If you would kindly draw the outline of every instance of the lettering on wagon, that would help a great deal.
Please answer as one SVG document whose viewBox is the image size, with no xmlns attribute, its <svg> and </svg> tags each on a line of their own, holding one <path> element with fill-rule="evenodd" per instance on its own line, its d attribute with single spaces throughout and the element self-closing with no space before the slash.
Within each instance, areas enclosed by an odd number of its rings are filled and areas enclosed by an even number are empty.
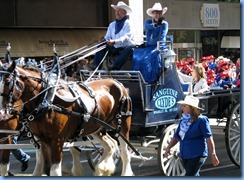
<svg viewBox="0 0 244 180">
<path fill-rule="evenodd" d="M 161 89 L 154 94 L 153 99 L 155 103 L 155 107 L 162 110 L 168 109 L 173 107 L 176 103 L 176 101 L 178 93 L 176 90 L 169 88 L 163 88 L 165 89 Z"/>
</svg>

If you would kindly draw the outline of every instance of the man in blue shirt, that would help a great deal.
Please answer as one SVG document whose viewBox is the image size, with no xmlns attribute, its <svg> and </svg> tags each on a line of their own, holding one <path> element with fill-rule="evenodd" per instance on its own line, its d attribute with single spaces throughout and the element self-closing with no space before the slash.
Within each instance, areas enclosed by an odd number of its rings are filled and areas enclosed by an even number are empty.
<svg viewBox="0 0 244 180">
<path fill-rule="evenodd" d="M 116 20 L 110 23 L 106 34 L 103 38 L 102 41 L 106 41 L 107 46 L 106 47 L 106 48 L 96 53 L 93 64 L 93 69 L 97 68 L 99 64 L 101 69 L 101 65 L 100 63 L 108 50 L 112 55 L 117 56 L 113 64 L 108 67 L 108 70 L 117 70 L 121 68 L 124 64 L 128 58 L 133 52 L 133 48 L 131 48 L 135 45 L 134 38 L 134 31 L 133 27 L 131 23 L 127 17 L 127 15 L 131 14 L 132 12 L 131 8 L 123 2 L 119 1 L 117 5 L 111 5 L 115 10 L 115 12 Z"/>
</svg>

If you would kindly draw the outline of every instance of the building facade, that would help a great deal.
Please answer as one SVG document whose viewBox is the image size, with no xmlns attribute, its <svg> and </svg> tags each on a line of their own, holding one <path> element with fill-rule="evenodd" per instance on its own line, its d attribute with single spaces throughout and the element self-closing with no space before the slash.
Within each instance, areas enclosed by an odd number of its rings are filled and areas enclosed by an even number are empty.
<svg viewBox="0 0 244 180">
<path fill-rule="evenodd" d="M 56 0 L 0 0 L 0 57 L 4 56 L 6 48 L 6 44 L 10 42 L 12 46 L 12 55 L 16 57 L 25 56 L 48 56 L 52 55 L 52 49 L 50 44 L 56 43 L 62 55 L 79 48 L 94 41 L 105 34 L 108 23 L 115 19 L 114 11 L 110 4 L 117 4 L 118 0 L 66 0 L 62 1 Z M 169 7 L 165 15 L 169 25 L 169 35 L 173 35 L 174 39 L 173 46 L 178 55 L 178 60 L 187 57 L 193 57 L 198 60 L 202 56 L 213 55 L 216 57 L 220 55 L 229 56 L 235 61 L 240 54 L 240 3 L 229 3 L 210 0 L 123 0 L 132 7 L 134 13 L 130 17 L 137 28 L 137 38 L 139 44 L 143 39 L 143 25 L 145 20 L 150 18 L 146 13 L 147 8 L 152 7 L 155 2 L 159 2 L 165 7 Z"/>
</svg>

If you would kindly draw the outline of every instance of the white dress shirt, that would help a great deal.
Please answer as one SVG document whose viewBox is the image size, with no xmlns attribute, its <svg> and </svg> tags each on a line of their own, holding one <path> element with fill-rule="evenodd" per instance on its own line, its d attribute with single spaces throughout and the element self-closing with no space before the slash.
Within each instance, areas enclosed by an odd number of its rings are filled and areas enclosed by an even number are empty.
<svg viewBox="0 0 244 180">
<path fill-rule="evenodd" d="M 110 23 L 106 34 L 104 38 L 106 41 L 109 40 L 114 40 L 115 42 L 114 47 L 117 48 L 125 47 L 129 46 L 133 46 L 135 45 L 134 38 L 134 29 L 132 24 L 130 20 L 128 19 L 126 19 L 122 28 L 119 33 L 115 34 L 115 27 L 116 21 L 114 21 Z"/>
</svg>

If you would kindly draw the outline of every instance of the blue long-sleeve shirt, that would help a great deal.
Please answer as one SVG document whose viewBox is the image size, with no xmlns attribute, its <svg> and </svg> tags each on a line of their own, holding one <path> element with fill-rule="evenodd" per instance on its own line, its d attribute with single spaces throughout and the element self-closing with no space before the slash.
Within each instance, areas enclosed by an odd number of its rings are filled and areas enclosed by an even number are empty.
<svg viewBox="0 0 244 180">
<path fill-rule="evenodd" d="M 164 21 L 161 22 L 163 23 L 159 26 L 154 27 L 153 21 L 154 20 L 150 19 L 145 21 L 144 27 L 146 31 L 146 43 L 148 46 L 157 45 L 157 41 L 163 41 L 165 42 L 164 46 L 166 46 L 166 36 L 168 32 L 168 22 Z"/>
<path fill-rule="evenodd" d="M 174 135 L 174 138 L 178 139 L 180 142 L 180 157 L 184 159 L 189 159 L 201 156 L 208 156 L 208 149 L 206 139 L 212 136 L 212 134 L 209 122 L 208 117 L 204 116 L 199 116 L 198 120 L 191 124 L 188 130 L 185 134 L 185 136 L 183 140 L 182 141 L 179 135 L 180 127 L 180 123 Z"/>
</svg>

